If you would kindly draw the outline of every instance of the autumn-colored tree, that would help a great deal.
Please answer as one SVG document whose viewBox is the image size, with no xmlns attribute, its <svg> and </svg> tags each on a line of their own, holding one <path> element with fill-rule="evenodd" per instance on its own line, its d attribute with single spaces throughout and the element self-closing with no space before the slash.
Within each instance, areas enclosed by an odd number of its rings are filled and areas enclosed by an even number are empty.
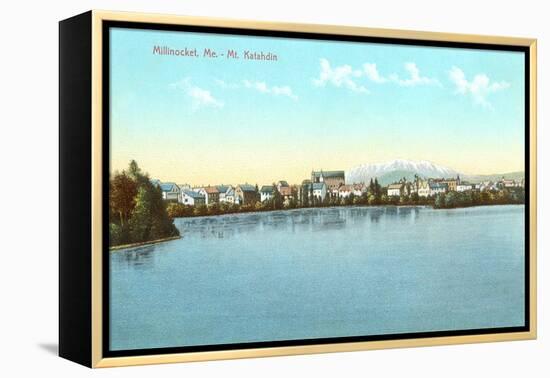
<svg viewBox="0 0 550 378">
<path fill-rule="evenodd" d="M 124 171 L 121 173 L 116 173 L 110 182 L 109 199 L 110 210 L 119 217 L 118 222 L 123 228 L 125 226 L 135 206 L 135 197 L 137 193 L 137 186 L 135 181 L 133 180 Z M 111 220 L 112 223 L 115 220 Z"/>
</svg>

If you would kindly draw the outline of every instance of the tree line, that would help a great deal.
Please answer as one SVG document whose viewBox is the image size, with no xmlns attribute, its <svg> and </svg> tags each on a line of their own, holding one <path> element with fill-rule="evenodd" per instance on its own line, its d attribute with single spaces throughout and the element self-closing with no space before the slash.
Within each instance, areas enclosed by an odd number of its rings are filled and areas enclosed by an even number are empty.
<svg viewBox="0 0 550 378">
<path fill-rule="evenodd" d="M 467 207 L 485 205 L 524 204 L 525 202 L 525 189 L 520 187 L 515 188 L 506 188 L 496 191 L 486 191 L 480 192 L 476 191 L 454 192 L 441 193 L 436 196 L 434 203 L 434 208 L 452 208 Z"/>
</svg>

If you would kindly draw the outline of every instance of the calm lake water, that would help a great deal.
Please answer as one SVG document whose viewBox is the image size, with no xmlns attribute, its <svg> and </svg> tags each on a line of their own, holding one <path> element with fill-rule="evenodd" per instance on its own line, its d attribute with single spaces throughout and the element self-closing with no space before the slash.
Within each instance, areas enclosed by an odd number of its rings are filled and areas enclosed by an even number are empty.
<svg viewBox="0 0 550 378">
<path fill-rule="evenodd" d="M 511 205 L 448 210 L 436 210 L 420 207 L 382 208 L 350 207 L 315 209 L 176 219 L 175 223 L 183 235 L 182 239 L 145 247 L 112 252 L 110 256 L 110 346 L 111 350 L 367 335 L 520 326 L 524 325 L 524 206 Z"/>
</svg>

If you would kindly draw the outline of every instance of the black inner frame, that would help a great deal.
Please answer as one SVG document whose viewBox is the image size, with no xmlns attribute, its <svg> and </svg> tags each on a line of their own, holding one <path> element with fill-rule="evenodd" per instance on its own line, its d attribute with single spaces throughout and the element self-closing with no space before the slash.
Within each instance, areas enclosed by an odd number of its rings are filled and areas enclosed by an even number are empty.
<svg viewBox="0 0 550 378">
<path fill-rule="evenodd" d="M 103 69 L 102 86 L 102 124 L 103 138 L 102 142 L 103 176 L 102 198 L 103 202 L 103 255 L 102 296 L 103 300 L 102 317 L 103 330 L 102 339 L 102 347 L 103 357 L 115 357 L 212 351 L 309 345 L 421 338 L 524 332 L 530 331 L 530 188 L 530 60 L 529 47 L 492 44 L 449 42 L 349 35 L 339 35 L 315 33 L 259 30 L 204 26 L 179 25 L 118 21 L 103 21 L 102 26 L 102 65 Z M 110 335 L 109 299 L 110 294 L 109 279 L 110 272 L 108 219 L 109 209 L 108 195 L 109 191 L 110 156 L 110 28 L 119 28 L 164 31 L 197 32 L 203 33 L 303 39 L 421 46 L 462 48 L 471 49 L 524 52 L 524 76 L 525 93 L 524 116 L 525 190 L 525 293 L 524 326 L 406 333 L 309 339 L 270 341 L 157 348 L 122 350 L 111 351 L 109 347 Z"/>
</svg>

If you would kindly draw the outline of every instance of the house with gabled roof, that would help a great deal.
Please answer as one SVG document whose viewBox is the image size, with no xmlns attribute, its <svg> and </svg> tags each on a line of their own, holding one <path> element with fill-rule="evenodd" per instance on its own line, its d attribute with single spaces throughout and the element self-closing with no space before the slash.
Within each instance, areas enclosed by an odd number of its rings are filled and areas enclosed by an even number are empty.
<svg viewBox="0 0 550 378">
<path fill-rule="evenodd" d="M 261 187 L 260 192 L 260 201 L 263 202 L 267 201 L 273 198 L 276 188 L 272 185 L 265 185 Z"/>
<path fill-rule="evenodd" d="M 325 182 L 321 182 L 319 183 L 313 183 L 313 194 L 314 198 L 321 199 L 319 200 L 324 201 L 326 197 L 327 193 L 327 186 Z"/>
<path fill-rule="evenodd" d="M 429 181 L 425 180 L 417 180 L 417 184 L 416 184 L 418 196 L 421 197 L 429 197 L 431 194 L 430 188 Z"/>
<path fill-rule="evenodd" d="M 219 192 L 219 202 L 222 203 L 234 203 L 235 201 L 235 190 L 233 186 L 229 185 L 222 185 L 224 184 L 216 186 L 216 188 Z"/>
<path fill-rule="evenodd" d="M 276 186 L 277 190 L 280 194 L 283 199 L 283 203 L 287 204 L 287 206 L 289 202 L 293 197 L 292 192 L 292 188 L 288 183 L 288 182 L 284 180 L 281 180 L 277 182 Z"/>
<path fill-rule="evenodd" d="M 277 182 L 276 186 L 278 191 L 280 192 L 281 190 L 281 188 L 290 188 L 290 187 L 287 181 L 283 180 L 281 180 Z"/>
<path fill-rule="evenodd" d="M 257 201 L 257 195 L 255 186 L 248 184 L 239 184 L 235 189 L 235 203 L 243 205 L 254 205 Z"/>
<path fill-rule="evenodd" d="M 361 196 L 367 192 L 367 187 L 364 183 L 360 183 L 358 184 L 354 184 L 352 185 L 353 189 L 353 194 L 358 197 Z"/>
<path fill-rule="evenodd" d="M 307 197 L 311 200 L 312 196 L 318 200 L 324 201 L 328 192 L 326 183 L 322 182 L 316 183 L 312 183 L 308 180 L 304 180 L 301 189 L 302 196 L 305 193 L 307 193 Z"/>
<path fill-rule="evenodd" d="M 219 194 L 220 194 L 217 188 L 213 186 L 205 186 L 207 187 L 203 187 L 199 188 L 197 192 L 203 196 L 204 196 L 206 205 L 210 205 L 215 203 L 219 203 Z"/>
<path fill-rule="evenodd" d="M 167 183 L 160 183 L 159 186 L 161 190 L 163 200 L 170 202 L 178 202 L 180 191 L 179 187 L 175 183 L 169 182 Z"/>
<path fill-rule="evenodd" d="M 345 198 L 350 197 L 354 190 L 352 185 L 341 185 L 338 189 L 338 196 L 341 198 Z"/>
<path fill-rule="evenodd" d="M 184 205 L 193 206 L 204 205 L 205 203 L 205 197 L 199 193 L 195 191 L 191 190 L 182 190 L 181 193 L 180 198 L 180 202 L 184 204 Z"/>
</svg>

